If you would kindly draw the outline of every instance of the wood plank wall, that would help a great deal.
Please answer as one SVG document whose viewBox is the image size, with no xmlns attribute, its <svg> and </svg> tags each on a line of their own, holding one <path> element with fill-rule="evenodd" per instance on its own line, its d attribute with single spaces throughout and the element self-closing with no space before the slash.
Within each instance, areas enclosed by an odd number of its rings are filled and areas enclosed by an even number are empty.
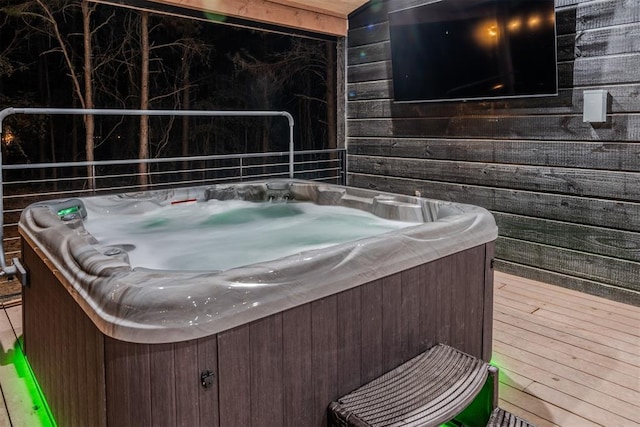
<svg viewBox="0 0 640 427">
<path fill-rule="evenodd" d="M 559 86 L 559 96 L 552 97 L 493 101 L 394 104 L 387 12 L 428 2 L 424 0 L 372 0 L 351 15 L 347 46 L 347 141 L 350 185 L 408 194 L 420 191 L 423 196 L 480 205 L 492 211 L 501 230 L 497 245 L 497 269 L 640 306 L 640 0 L 556 0 Z M 583 90 L 607 89 L 610 93 L 608 123 L 599 125 L 582 122 Z"/>
</svg>

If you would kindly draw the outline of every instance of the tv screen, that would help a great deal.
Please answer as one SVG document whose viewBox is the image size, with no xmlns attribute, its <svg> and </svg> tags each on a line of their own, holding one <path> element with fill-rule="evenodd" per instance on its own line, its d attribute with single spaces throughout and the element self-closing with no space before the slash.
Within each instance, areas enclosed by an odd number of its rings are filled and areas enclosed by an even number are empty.
<svg viewBox="0 0 640 427">
<path fill-rule="evenodd" d="M 401 102 L 481 99 L 557 95 L 557 74 L 554 0 L 442 0 L 389 13 L 389 21 L 392 61 L 394 100 Z"/>
</svg>

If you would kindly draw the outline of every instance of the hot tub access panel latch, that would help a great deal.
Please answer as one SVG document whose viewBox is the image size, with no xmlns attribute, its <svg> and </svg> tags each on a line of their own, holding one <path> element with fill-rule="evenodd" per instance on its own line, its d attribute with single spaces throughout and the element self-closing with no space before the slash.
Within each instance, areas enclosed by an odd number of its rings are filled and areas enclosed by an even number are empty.
<svg viewBox="0 0 640 427">
<path fill-rule="evenodd" d="M 201 373 L 200 377 L 200 381 L 203 388 L 208 388 L 213 386 L 214 374 L 215 373 L 209 370 L 206 370 Z"/>
</svg>

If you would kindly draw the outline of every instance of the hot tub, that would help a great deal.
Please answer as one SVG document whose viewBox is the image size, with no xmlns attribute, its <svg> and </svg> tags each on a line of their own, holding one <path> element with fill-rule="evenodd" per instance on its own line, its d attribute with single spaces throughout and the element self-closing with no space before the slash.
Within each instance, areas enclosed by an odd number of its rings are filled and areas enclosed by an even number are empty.
<svg viewBox="0 0 640 427">
<path fill-rule="evenodd" d="M 328 403 L 441 341 L 487 361 L 491 352 L 492 255 L 498 228 L 487 210 L 472 206 L 305 181 L 287 180 L 166 190 L 38 203 L 26 208 L 20 221 L 24 262 L 29 272 L 29 283 L 23 292 L 24 334 L 27 356 L 60 425 L 323 425 Z"/>
</svg>

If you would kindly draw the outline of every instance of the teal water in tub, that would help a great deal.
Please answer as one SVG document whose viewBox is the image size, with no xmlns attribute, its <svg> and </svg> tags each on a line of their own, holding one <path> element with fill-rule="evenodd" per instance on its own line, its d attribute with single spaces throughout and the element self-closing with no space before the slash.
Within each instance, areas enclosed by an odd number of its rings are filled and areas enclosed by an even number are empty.
<svg viewBox="0 0 640 427">
<path fill-rule="evenodd" d="M 342 243 L 370 237 L 417 224 L 383 219 L 365 211 L 339 206 L 321 206 L 306 202 L 258 203 L 234 200 L 228 201 L 210 200 L 206 202 L 195 202 L 165 206 L 140 214 L 120 214 L 115 211 L 104 213 L 90 211 L 85 221 L 85 227 L 103 246 L 136 247 L 127 251 L 131 266 L 152 269 L 198 271 L 225 270 L 294 255 L 311 250 L 324 248 Z"/>
</svg>

